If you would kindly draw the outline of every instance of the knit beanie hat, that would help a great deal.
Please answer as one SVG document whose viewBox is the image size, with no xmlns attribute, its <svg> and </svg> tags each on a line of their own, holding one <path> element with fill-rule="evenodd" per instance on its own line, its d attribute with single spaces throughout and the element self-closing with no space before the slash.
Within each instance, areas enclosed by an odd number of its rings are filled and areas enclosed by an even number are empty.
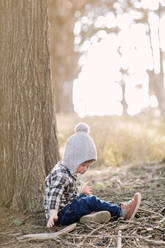
<svg viewBox="0 0 165 248">
<path fill-rule="evenodd" d="M 93 140 L 89 135 L 89 126 L 85 123 L 78 123 L 75 127 L 75 134 L 68 138 L 65 148 L 63 159 L 64 165 L 65 166 L 69 169 L 70 173 L 72 174 L 76 173 L 78 166 L 82 163 L 89 160 L 97 160 L 97 154 L 96 147 Z"/>
</svg>

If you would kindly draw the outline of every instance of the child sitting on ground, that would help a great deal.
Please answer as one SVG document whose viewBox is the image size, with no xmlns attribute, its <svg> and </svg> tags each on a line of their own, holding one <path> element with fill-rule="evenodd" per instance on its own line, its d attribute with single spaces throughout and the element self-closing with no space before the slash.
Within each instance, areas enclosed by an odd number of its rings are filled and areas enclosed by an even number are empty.
<svg viewBox="0 0 165 248">
<path fill-rule="evenodd" d="M 131 201 L 117 205 L 109 203 L 100 199 L 92 194 L 92 187 L 87 184 L 83 186 L 80 194 L 78 194 L 76 183 L 78 173 L 82 174 L 86 172 L 89 166 L 98 159 L 95 145 L 92 138 L 88 135 L 89 129 L 87 123 L 79 123 L 75 128 L 75 134 L 70 137 L 67 141 L 64 153 L 63 160 L 58 162 L 46 178 L 45 183 L 44 204 L 48 228 L 52 227 L 55 225 L 68 225 L 79 221 L 82 223 L 90 221 L 93 221 L 101 223 L 108 222 L 111 216 L 116 218 L 122 217 L 128 220 L 133 219 L 139 207 L 141 200 L 141 193 L 136 193 Z"/>
</svg>

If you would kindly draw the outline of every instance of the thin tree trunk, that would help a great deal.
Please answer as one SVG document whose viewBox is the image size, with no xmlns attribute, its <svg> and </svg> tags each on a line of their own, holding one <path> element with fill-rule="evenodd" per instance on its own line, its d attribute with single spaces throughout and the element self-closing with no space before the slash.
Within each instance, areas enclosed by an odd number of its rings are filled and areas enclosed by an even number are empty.
<svg viewBox="0 0 165 248">
<path fill-rule="evenodd" d="M 159 104 L 159 108 L 162 116 L 165 116 L 165 95 L 164 80 L 163 63 L 163 53 L 160 46 L 160 36 L 159 31 L 160 27 L 158 27 L 158 33 L 154 34 L 153 35 L 158 35 L 159 45 L 159 51 L 158 51 L 160 58 L 160 62 L 159 60 L 160 66 L 160 70 L 159 74 L 156 74 L 153 68 L 153 72 L 149 73 L 150 86 L 155 94 L 157 98 Z M 157 62 L 154 57 L 154 48 L 155 50 L 153 43 L 152 45 L 152 40 L 151 36 L 152 36 L 152 31 L 150 22 L 148 20 L 149 32 L 149 36 L 151 45 L 151 49 L 153 61 L 153 67 L 154 67 Z M 160 11 L 161 10 L 157 11 L 157 15 L 159 16 L 159 21 L 160 19 Z"/>
<path fill-rule="evenodd" d="M 47 33 L 48 24 L 47 17 L 47 0 L 19 0 L 0 0 L 0 60 L 1 64 L 0 75 L 1 84 L 0 85 L 0 128 L 1 130 L 0 141 L 0 202 L 18 210 L 28 210 L 33 211 L 42 209 L 44 181 L 46 175 L 53 165 L 59 159 L 56 131 L 56 126 L 52 86 L 50 75 L 50 66 L 48 46 Z"/>
<path fill-rule="evenodd" d="M 128 115 L 127 111 L 128 107 L 128 105 L 126 101 L 126 88 L 125 83 L 123 80 L 121 84 L 122 90 L 122 101 L 121 101 L 123 108 L 123 114 L 124 116 Z"/>
</svg>

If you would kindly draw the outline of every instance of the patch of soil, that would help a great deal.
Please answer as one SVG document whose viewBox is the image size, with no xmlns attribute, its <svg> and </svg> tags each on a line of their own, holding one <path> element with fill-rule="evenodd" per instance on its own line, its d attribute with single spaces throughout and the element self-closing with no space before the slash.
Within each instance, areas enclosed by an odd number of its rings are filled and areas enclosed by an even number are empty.
<svg viewBox="0 0 165 248">
<path fill-rule="evenodd" d="M 63 238 L 59 238 L 55 240 L 35 241 L 20 241 L 19 237 L 25 234 L 36 233 L 46 233 L 59 231 L 65 227 L 57 227 L 49 230 L 44 226 L 46 225 L 44 213 L 26 214 L 14 212 L 5 208 L 0 207 L 0 247 L 7 248 L 51 248 L 58 247 L 63 248 L 70 247 L 120 247 L 120 243 L 123 248 L 130 247 L 148 247 L 152 248 L 159 247 L 165 247 L 165 167 L 164 163 L 159 165 L 138 165 L 130 167 L 112 168 L 101 169 L 100 173 L 97 169 L 90 170 L 86 177 L 83 179 L 87 180 L 90 179 L 90 183 L 92 183 L 94 187 L 94 193 L 102 199 L 113 203 L 120 204 L 120 202 L 126 201 L 131 199 L 135 192 L 141 192 L 142 196 L 142 201 L 139 209 L 133 221 L 124 221 L 122 218 L 117 220 L 111 219 L 109 223 L 105 224 L 98 224 L 94 223 L 86 224 L 82 224 L 78 223 L 76 229 Z"/>
</svg>

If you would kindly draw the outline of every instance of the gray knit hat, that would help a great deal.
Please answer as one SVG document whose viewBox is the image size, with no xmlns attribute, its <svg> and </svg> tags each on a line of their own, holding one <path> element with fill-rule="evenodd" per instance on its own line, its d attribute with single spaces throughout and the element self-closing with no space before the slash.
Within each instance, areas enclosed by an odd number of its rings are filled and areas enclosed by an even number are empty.
<svg viewBox="0 0 165 248">
<path fill-rule="evenodd" d="M 97 160 L 97 154 L 96 147 L 93 140 L 89 135 L 89 126 L 85 123 L 78 123 L 75 127 L 75 134 L 68 138 L 65 148 L 63 159 L 64 165 L 68 168 L 71 173 L 72 174 L 76 173 L 78 166 L 82 163 L 89 160 Z"/>
</svg>

